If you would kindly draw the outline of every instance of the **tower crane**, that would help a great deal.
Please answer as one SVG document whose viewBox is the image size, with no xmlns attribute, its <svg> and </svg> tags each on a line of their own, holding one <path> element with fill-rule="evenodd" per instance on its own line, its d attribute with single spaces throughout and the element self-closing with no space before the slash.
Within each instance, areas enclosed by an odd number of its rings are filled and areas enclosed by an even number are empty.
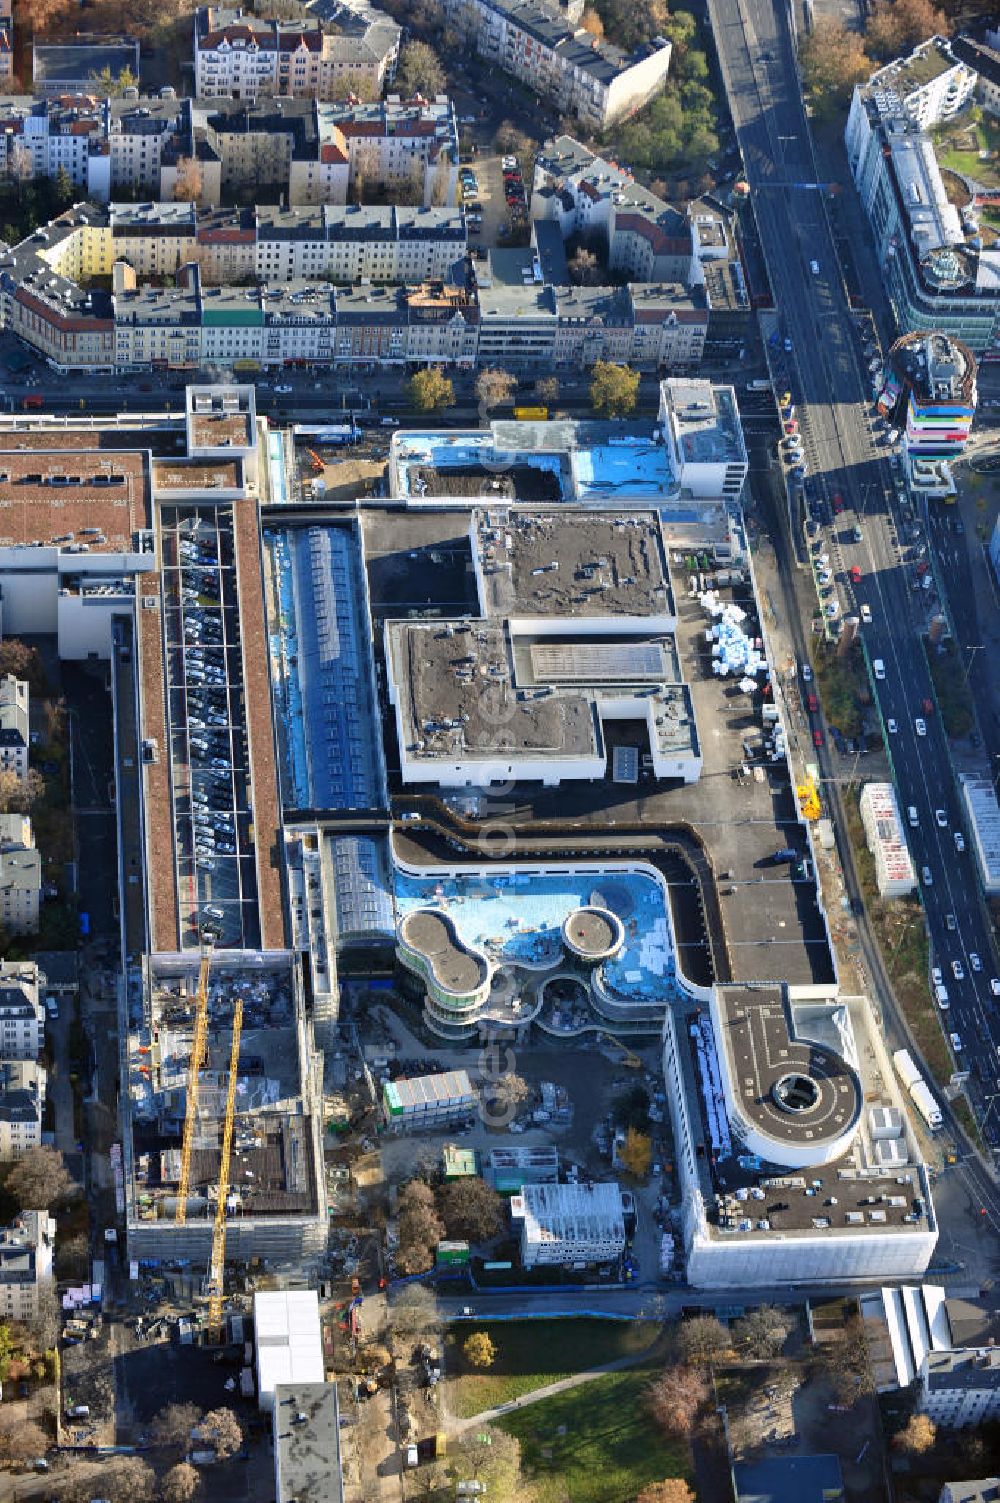
<svg viewBox="0 0 1000 1503">
<path fill-rule="evenodd" d="M 185 1225 L 190 1179 L 190 1166 L 198 1108 L 200 1072 L 206 1053 L 208 1021 L 208 984 L 212 950 L 212 936 L 203 932 L 200 968 L 196 999 L 194 1034 L 188 1069 L 185 1116 L 182 1141 L 181 1161 L 176 1210 L 176 1224 Z"/>
<path fill-rule="evenodd" d="M 219 1173 L 218 1192 L 208 1279 L 208 1312 L 206 1334 L 210 1342 L 221 1340 L 226 1238 L 226 1204 L 229 1187 L 238 1069 L 243 1013 L 243 1000 L 237 997 L 234 1008 L 230 1062 Z"/>
</svg>

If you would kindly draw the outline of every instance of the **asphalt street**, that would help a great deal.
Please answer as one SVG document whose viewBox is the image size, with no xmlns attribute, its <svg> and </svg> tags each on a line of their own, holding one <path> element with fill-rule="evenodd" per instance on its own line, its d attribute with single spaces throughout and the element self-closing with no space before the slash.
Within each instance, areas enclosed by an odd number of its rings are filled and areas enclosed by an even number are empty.
<svg viewBox="0 0 1000 1503">
<path fill-rule="evenodd" d="M 711 0 L 710 13 L 779 318 L 778 360 L 783 361 L 806 440 L 814 495 L 829 502 L 839 493 L 845 510 L 833 518 L 842 597 L 853 607 L 870 606 L 872 621 L 863 627 L 863 645 L 869 661 L 882 660 L 886 676 L 873 684 L 884 725 L 891 719 L 897 728 L 886 739 L 901 808 L 916 807 L 918 825 L 908 831 L 917 871 L 928 870 L 921 889 L 935 961 L 951 975 L 948 1029 L 958 1034 L 962 1047 L 953 1047 L 956 1070 L 971 1068 L 970 1095 L 991 1147 L 1000 1145 L 1000 1113 L 990 1111 L 1000 1082 L 997 1046 L 1000 1036 L 991 1005 L 990 977 L 1000 974 L 982 909 L 967 838 L 965 854 L 958 852 L 953 835 L 963 824 L 940 717 L 924 710 L 933 693 L 920 635 L 926 624 L 929 591 L 916 591 L 904 562 L 888 453 L 871 429 L 871 392 L 859 368 L 857 340 L 827 219 L 797 79 L 797 64 L 784 6 L 767 0 Z M 817 752 L 824 777 L 831 775 L 827 751 Z M 861 582 L 849 586 L 846 572 L 857 565 Z M 951 962 L 958 961 L 964 977 L 955 980 Z M 974 972 L 970 955 L 979 956 L 983 969 Z"/>
</svg>

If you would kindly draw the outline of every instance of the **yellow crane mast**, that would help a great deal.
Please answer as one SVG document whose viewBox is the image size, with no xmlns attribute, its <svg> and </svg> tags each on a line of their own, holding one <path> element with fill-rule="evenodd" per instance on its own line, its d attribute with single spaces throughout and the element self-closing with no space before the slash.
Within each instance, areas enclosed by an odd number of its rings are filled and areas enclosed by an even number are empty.
<svg viewBox="0 0 1000 1503">
<path fill-rule="evenodd" d="M 206 1333 L 209 1341 L 221 1340 L 226 1240 L 226 1203 L 229 1187 L 239 1057 L 243 1015 L 243 1001 L 238 998 L 235 1003 L 232 1028 L 232 1041 L 218 1185 L 218 1196 L 214 1226 L 208 1282 L 209 1303 Z"/>
<path fill-rule="evenodd" d="M 206 1053 L 208 1021 L 208 984 L 211 961 L 211 941 L 204 936 L 196 1000 L 194 1035 L 188 1069 L 186 1101 L 176 1213 L 176 1224 L 185 1224 L 190 1178 L 191 1157 L 197 1118 L 200 1072 Z"/>
</svg>

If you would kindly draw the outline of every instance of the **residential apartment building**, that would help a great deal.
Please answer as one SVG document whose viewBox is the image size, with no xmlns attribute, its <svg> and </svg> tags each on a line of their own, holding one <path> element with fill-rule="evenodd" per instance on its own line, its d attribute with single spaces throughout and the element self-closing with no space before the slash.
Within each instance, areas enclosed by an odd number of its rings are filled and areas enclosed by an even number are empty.
<svg viewBox="0 0 1000 1503">
<path fill-rule="evenodd" d="M 977 84 L 977 71 L 957 56 L 948 40 L 935 35 L 919 45 L 907 56 L 893 61 L 877 71 L 868 81 L 867 88 L 873 91 L 891 91 L 899 98 L 908 117 L 926 130 L 957 114 L 972 98 Z"/>
<path fill-rule="evenodd" d="M 0 82 L 10 78 L 13 73 L 13 33 L 12 0 L 0 0 Z"/>
<path fill-rule="evenodd" d="M 554 103 L 562 114 L 575 116 L 595 130 L 602 130 L 638 110 L 662 89 L 670 68 L 671 44 L 661 37 L 630 55 L 580 27 L 584 0 L 571 0 L 566 4 L 551 4 L 544 0 L 446 0 L 446 12 L 457 24 L 471 29 L 477 51 Z"/>
<path fill-rule="evenodd" d="M 46 1071 L 42 1065 L 34 1061 L 10 1060 L 0 1062 L 0 1162 L 11 1162 L 19 1157 L 29 1148 L 40 1145 L 46 1089 Z"/>
<path fill-rule="evenodd" d="M 954 39 L 951 44 L 952 53 L 960 61 L 973 70 L 977 78 L 975 94 L 976 100 L 986 112 L 994 116 L 1000 116 L 1000 30 L 986 31 L 982 37 L 963 36 Z"/>
<path fill-rule="evenodd" d="M 376 11 L 352 11 L 346 7 L 338 14 L 336 27 L 326 31 L 320 21 L 291 22 L 244 14 L 242 10 L 207 5 L 196 12 L 194 32 L 195 93 L 200 99 L 227 95 L 244 100 L 277 95 L 328 100 L 344 99 L 353 94 L 366 99 L 377 99 L 394 75 L 398 58 L 401 29 L 388 17 Z"/>
<path fill-rule="evenodd" d="M 370 104 L 277 98 L 249 105 L 233 100 L 188 103 L 182 153 L 197 160 L 202 184 L 199 202 L 219 204 L 249 193 L 255 202 L 269 200 L 293 206 L 347 203 L 350 197 L 429 206 L 455 204 L 459 151 L 457 124 L 452 104 L 445 96 L 431 102 L 402 100 L 396 96 Z M 176 161 L 161 179 L 160 196 L 171 198 L 176 177 Z"/>
<path fill-rule="evenodd" d="M 56 177 L 61 171 L 90 199 L 106 203 L 115 193 L 160 195 L 164 167 L 173 166 L 182 154 L 187 101 L 178 101 L 172 88 L 163 90 L 160 97 L 140 99 L 135 90 L 128 90 L 125 97 L 108 99 L 94 94 L 92 85 L 81 92 L 51 97 L 11 96 L 0 100 L 0 173 L 25 180 L 35 177 Z"/>
<path fill-rule="evenodd" d="M 952 60 L 948 45 L 935 38 L 912 56 L 879 71 L 868 84 L 856 87 L 844 136 L 852 175 L 872 227 L 880 267 L 902 333 L 940 330 L 964 341 L 976 354 L 992 350 L 1000 337 L 1000 248 L 979 236 L 980 211 L 971 187 L 964 207 L 957 204 L 945 183 L 930 130 L 970 100 L 977 76 L 966 64 Z M 928 68 L 940 70 L 927 79 Z"/>
<path fill-rule="evenodd" d="M 38 932 L 42 884 L 41 857 L 35 846 L 30 817 L 18 815 L 2 815 L 0 819 L 0 924 L 9 934 L 18 935 Z M 10 835 L 3 832 L 3 826 L 18 826 Z"/>
<path fill-rule="evenodd" d="M 989 1347 L 932 1351 L 926 1356 L 921 1370 L 918 1406 L 937 1426 L 950 1429 L 962 1429 L 1000 1418 L 1000 1349 Z"/>
<path fill-rule="evenodd" d="M 122 98 L 104 99 L 87 92 L 53 98 L 16 96 L 0 99 L 0 175 L 25 180 L 64 173 L 90 199 L 105 204 L 119 195 L 145 195 L 154 200 L 172 201 L 179 188 L 205 206 L 248 199 L 293 205 L 346 204 L 353 196 L 426 206 L 455 204 L 459 153 L 457 122 L 450 100 L 404 101 L 397 96 L 372 104 L 281 98 L 254 101 L 178 99 L 169 87 L 156 97 L 142 98 L 132 89 Z"/>
<path fill-rule="evenodd" d="M 600 243 L 606 253 L 610 270 L 625 273 L 630 280 L 698 285 L 704 282 L 704 253 L 699 243 L 698 223 L 636 183 L 628 171 L 601 158 L 571 137 L 561 136 L 545 144 L 535 162 L 530 211 L 532 222 L 555 221 L 565 240 L 572 236 Z"/>
<path fill-rule="evenodd" d="M 41 1293 L 53 1278 L 53 1255 L 56 1226 L 55 1220 L 45 1211 L 28 1210 L 20 1213 L 12 1223 L 0 1230 L 0 1320 L 30 1322 L 38 1313 Z"/>
<path fill-rule="evenodd" d="M 27 777 L 29 749 L 29 684 L 8 673 L 0 681 L 0 771 L 13 772 L 20 781 Z"/>
<path fill-rule="evenodd" d="M 45 1013 L 40 994 L 38 968 L 33 962 L 25 961 L 0 962 L 0 1058 L 7 1059 L 36 1060 L 42 1052 L 44 1041 L 44 1025 Z M 22 816 L 1 816 L 3 820 L 18 819 Z"/>
<path fill-rule="evenodd" d="M 192 369 L 207 362 L 248 370 L 306 364 L 497 365 L 539 371 L 590 365 L 597 359 L 619 359 L 650 369 L 691 370 L 701 359 L 710 312 L 704 286 L 637 282 L 621 288 L 576 288 L 546 285 L 537 257 L 526 262 L 522 280 L 512 285 L 492 280 L 484 267 L 482 287 L 466 259 L 464 218 L 461 209 L 353 206 L 199 210 L 190 203 L 113 204 L 105 212 L 81 204 L 0 259 L 0 322 L 62 369 Z"/>
</svg>

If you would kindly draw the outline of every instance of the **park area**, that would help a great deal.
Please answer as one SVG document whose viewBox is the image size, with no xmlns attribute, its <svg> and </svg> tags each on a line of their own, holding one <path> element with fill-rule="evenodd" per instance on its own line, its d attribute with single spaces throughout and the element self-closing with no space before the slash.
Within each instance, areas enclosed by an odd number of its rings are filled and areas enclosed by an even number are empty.
<svg viewBox="0 0 1000 1503">
<path fill-rule="evenodd" d="M 532 1320 L 473 1324 L 466 1322 L 450 1327 L 445 1338 L 445 1361 L 450 1375 L 446 1400 L 452 1413 L 463 1419 L 500 1406 L 574 1374 L 624 1359 L 637 1359 L 654 1347 L 663 1327 L 654 1322 L 576 1319 L 564 1321 Z M 462 1345 L 473 1330 L 487 1332 L 497 1353 L 489 1371 L 477 1371 L 463 1356 Z"/>
<path fill-rule="evenodd" d="M 687 1443 L 665 1439 L 651 1422 L 643 1403 L 645 1388 L 662 1368 L 662 1360 L 646 1359 L 636 1367 L 606 1375 L 554 1395 L 500 1420 L 501 1427 L 520 1441 L 522 1478 L 531 1485 L 534 1503 L 629 1503 L 647 1485 L 672 1477 L 687 1477 L 691 1471 Z"/>
</svg>

